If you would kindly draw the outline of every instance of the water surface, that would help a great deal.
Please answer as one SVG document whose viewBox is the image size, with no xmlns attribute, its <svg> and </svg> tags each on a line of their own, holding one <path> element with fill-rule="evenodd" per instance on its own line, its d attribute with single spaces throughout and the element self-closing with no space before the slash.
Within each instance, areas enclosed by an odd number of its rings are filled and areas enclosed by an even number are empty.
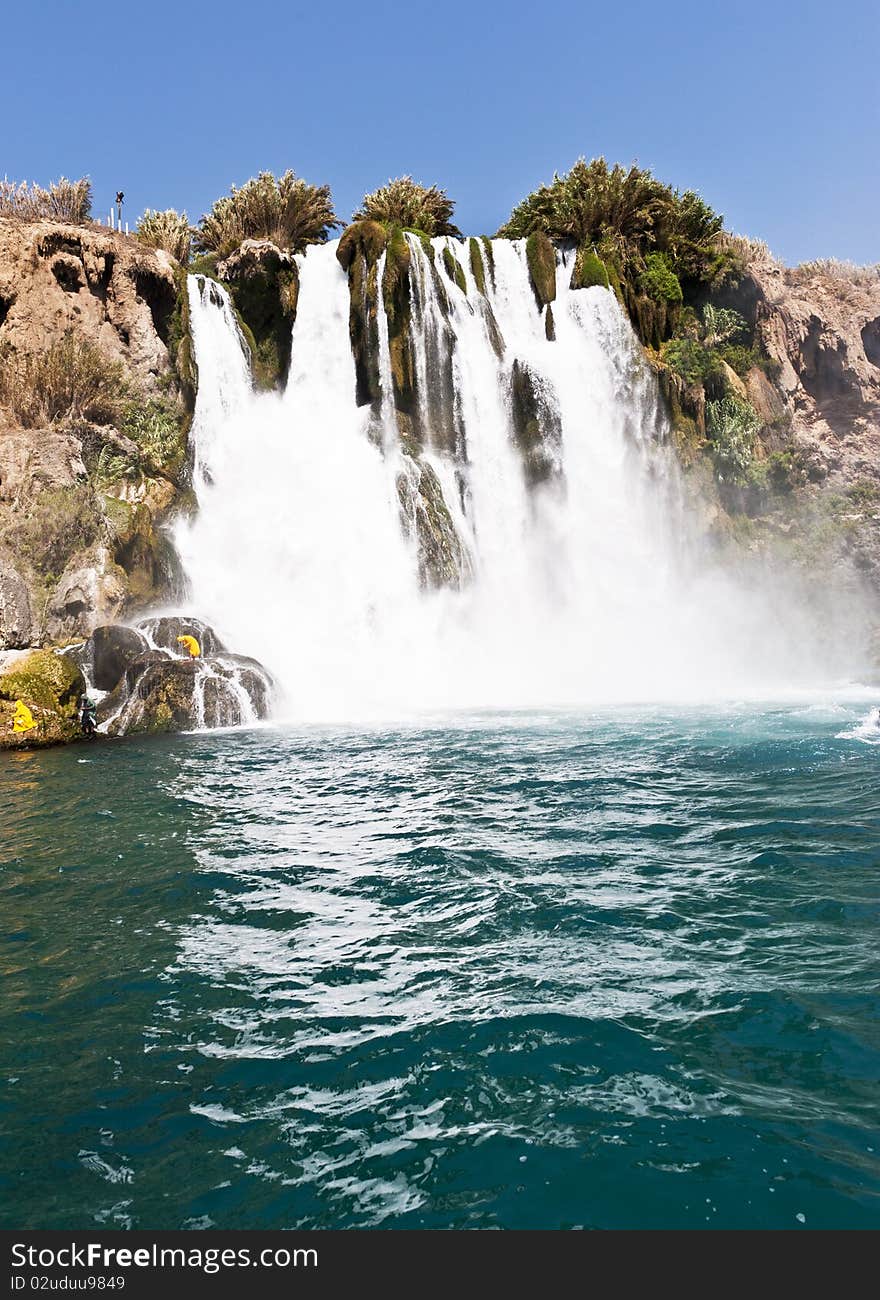
<svg viewBox="0 0 880 1300">
<path fill-rule="evenodd" d="M 0 757 L 3 935 L 1 1221 L 7 1227 L 782 1227 L 880 1227 L 878 870 L 880 862 L 880 749 L 860 722 L 868 705 L 787 705 L 692 711 L 649 710 L 472 716 L 366 730 L 280 729 L 119 742 Z"/>
</svg>

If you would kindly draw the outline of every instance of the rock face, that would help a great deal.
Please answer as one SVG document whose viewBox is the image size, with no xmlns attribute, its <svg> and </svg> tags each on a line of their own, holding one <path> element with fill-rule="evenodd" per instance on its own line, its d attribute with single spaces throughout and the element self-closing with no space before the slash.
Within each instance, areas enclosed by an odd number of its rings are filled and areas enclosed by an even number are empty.
<svg viewBox="0 0 880 1300">
<path fill-rule="evenodd" d="M 91 563 L 73 566 L 64 573 L 51 594 L 47 608 L 44 630 L 48 640 L 63 644 L 89 635 L 95 626 L 110 621 L 119 616 L 125 603 L 126 593 L 125 573 L 113 563 L 106 549 L 100 547 Z"/>
<path fill-rule="evenodd" d="M 876 268 L 857 268 L 829 261 L 787 269 L 760 246 L 749 246 L 745 273 L 738 284 L 722 291 L 718 305 L 734 307 L 745 318 L 770 361 L 769 373 L 756 366 L 745 375 L 746 396 L 764 423 L 757 450 L 771 474 L 781 475 L 783 493 L 749 512 L 764 540 L 751 531 L 756 544 L 780 545 L 800 567 L 810 569 L 816 583 L 851 584 L 856 599 L 872 595 L 880 610 L 880 354 L 880 271 Z"/>
<path fill-rule="evenodd" d="M 774 420 L 789 418 L 791 435 L 800 446 L 817 479 L 829 478 L 843 486 L 860 477 L 880 478 L 880 271 L 860 270 L 829 262 L 788 269 L 764 252 L 756 252 L 749 261 L 745 278 L 730 301 L 756 327 L 769 357 L 779 368 L 774 382 L 754 370 L 745 378 L 749 396 L 761 416 Z"/>
<path fill-rule="evenodd" d="M 425 461 L 408 459 L 407 471 L 398 474 L 397 485 L 402 525 L 406 534 L 416 541 L 420 585 L 425 588 L 460 587 L 472 573 L 471 557 L 461 541 L 443 495 L 442 487 L 434 469 Z"/>
<path fill-rule="evenodd" d="M 44 490 L 71 487 L 85 480 L 87 473 L 82 457 L 82 440 L 70 431 L 51 428 L 30 430 L 14 429 L 0 429 L 0 500 L 10 503 L 26 501 Z"/>
<path fill-rule="evenodd" d="M 273 685 L 267 673 L 257 661 L 230 654 L 199 660 L 173 658 L 159 651 L 149 651 L 130 662 L 117 688 L 101 702 L 98 719 L 110 735 L 151 734 L 236 725 L 268 716 Z"/>
<path fill-rule="evenodd" d="M 38 631 L 27 584 L 9 560 L 0 555 L 0 650 L 23 648 L 34 644 L 38 637 Z"/>
<path fill-rule="evenodd" d="M 179 588 L 174 558 L 158 524 L 176 507 L 186 475 L 185 437 L 187 417 L 175 368 L 183 334 L 180 270 L 168 255 L 108 229 L 49 221 L 24 222 L 0 218 L 0 356 L 23 368 L 57 344 L 86 350 L 88 365 L 105 367 L 104 383 L 117 385 L 104 424 L 62 413 L 47 427 L 19 427 L 12 407 L 27 425 L 39 418 L 13 402 L 0 412 L 0 553 L 11 558 L 0 563 L 0 643 L 66 642 L 118 617 L 122 611 L 174 596 Z"/>
<path fill-rule="evenodd" d="M 509 398 L 515 438 L 522 455 L 527 479 L 533 486 L 559 476 L 561 470 L 561 459 L 560 455 L 562 428 L 554 393 L 548 392 L 544 382 L 523 361 L 515 360 L 511 369 Z"/>
<path fill-rule="evenodd" d="M 23 222 L 0 218 L 0 339 L 16 353 L 33 353 L 47 348 L 71 329 L 100 348 L 106 356 L 121 361 L 148 391 L 159 393 L 159 380 L 169 369 L 169 330 L 177 299 L 175 264 L 167 253 L 144 247 L 132 239 L 108 230 L 49 221 Z"/>
</svg>

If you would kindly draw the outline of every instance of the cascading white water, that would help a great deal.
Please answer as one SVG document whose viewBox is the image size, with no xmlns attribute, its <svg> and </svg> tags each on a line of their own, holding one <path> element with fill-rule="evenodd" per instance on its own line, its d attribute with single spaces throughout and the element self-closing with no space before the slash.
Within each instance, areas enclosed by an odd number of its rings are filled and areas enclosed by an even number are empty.
<svg viewBox="0 0 880 1300">
<path fill-rule="evenodd" d="M 349 341 L 349 290 L 332 242 L 298 257 L 300 285 L 289 378 L 283 395 L 253 393 L 242 341 L 224 290 L 199 276 L 189 279 L 190 318 L 200 383 L 193 428 L 199 513 L 178 531 L 177 543 L 191 584 L 193 611 L 219 628 L 228 644 L 263 661 L 286 690 L 285 711 L 294 718 L 344 720 L 450 706 L 513 706 L 642 698 L 700 697 L 790 686 L 796 671 L 815 676 L 801 629 L 780 625 L 779 603 L 741 587 L 688 550 L 679 485 L 654 382 L 614 294 L 600 288 L 570 290 L 571 263 L 559 257 L 552 342 L 530 286 L 523 243 L 495 240 L 485 298 L 478 290 L 462 244 L 434 239 L 436 268 L 446 246 L 457 256 L 466 278 L 467 294 L 444 275 L 445 311 L 432 264 L 417 237 L 407 236 L 412 260 L 413 336 L 423 460 L 434 468 L 473 571 L 458 589 L 424 590 L 418 580 L 417 541 L 402 528 L 397 478 L 414 467 L 398 437 L 392 404 L 388 333 L 380 296 L 379 370 L 383 391 L 381 426 L 355 399 L 355 369 Z M 514 363 L 527 372 L 558 432 L 546 481 L 530 485 L 513 433 L 511 388 Z M 453 405 L 437 428 L 437 356 L 444 347 L 451 356 Z"/>
</svg>

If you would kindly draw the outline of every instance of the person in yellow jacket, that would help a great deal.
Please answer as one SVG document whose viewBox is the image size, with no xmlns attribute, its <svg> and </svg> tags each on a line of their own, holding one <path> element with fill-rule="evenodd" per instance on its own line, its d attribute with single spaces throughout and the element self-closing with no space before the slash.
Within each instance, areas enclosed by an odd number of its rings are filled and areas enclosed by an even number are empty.
<svg viewBox="0 0 880 1300">
<path fill-rule="evenodd" d="M 191 635 L 181 635 L 176 638 L 177 642 L 183 645 L 188 651 L 192 659 L 200 658 L 201 650 L 199 643 L 195 637 Z"/>
<path fill-rule="evenodd" d="M 36 726 L 36 722 L 31 711 L 25 703 L 19 698 L 16 702 L 12 718 L 11 729 L 14 733 L 23 733 L 32 729 Z"/>
</svg>

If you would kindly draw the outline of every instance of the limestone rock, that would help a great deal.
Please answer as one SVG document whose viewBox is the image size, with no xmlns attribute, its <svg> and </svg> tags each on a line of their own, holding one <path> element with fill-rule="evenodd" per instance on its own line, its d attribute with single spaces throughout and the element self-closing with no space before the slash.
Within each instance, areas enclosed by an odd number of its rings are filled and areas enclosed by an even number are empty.
<svg viewBox="0 0 880 1300">
<path fill-rule="evenodd" d="M 517 444 L 522 452 L 526 477 L 529 483 L 535 485 L 556 477 L 561 473 L 561 421 L 555 394 L 549 390 L 546 382 L 523 361 L 515 359 L 510 376 L 510 403 L 512 423 Z"/>
<path fill-rule="evenodd" d="M 100 549 L 93 564 L 76 565 L 64 573 L 51 594 L 47 607 L 45 633 L 49 640 L 60 643 L 86 637 L 100 624 L 111 622 L 121 613 L 127 594 L 124 573 L 112 563 L 106 550 Z"/>
<path fill-rule="evenodd" d="M 0 555 L 0 649 L 20 649 L 34 644 L 39 637 L 27 583 L 9 560 Z"/>
<path fill-rule="evenodd" d="M 63 487 L 69 487 L 85 480 L 87 473 L 82 457 L 82 442 L 70 431 L 53 428 L 34 430 L 0 428 L 0 501 L 12 503 L 26 502 L 42 490 Z"/>
<path fill-rule="evenodd" d="M 472 569 L 471 559 L 458 534 L 436 473 L 428 462 L 406 457 L 407 470 L 398 474 L 397 485 L 402 527 L 407 535 L 414 538 L 417 546 L 420 585 L 426 588 L 458 587 L 470 576 Z"/>
<path fill-rule="evenodd" d="M 149 645 L 143 634 L 132 628 L 119 624 L 98 626 L 75 656 L 80 664 L 87 669 L 93 686 L 100 691 L 111 691 L 119 682 L 130 664 L 149 651 Z"/>
<path fill-rule="evenodd" d="M 150 651 L 131 662 L 115 690 L 102 701 L 99 710 L 99 721 L 110 735 L 167 733 L 193 729 L 240 725 L 251 717 L 264 718 L 269 714 L 273 684 L 266 670 L 255 660 L 229 654 L 198 660 L 175 658 L 158 651 Z"/>
<path fill-rule="evenodd" d="M 43 351 L 70 330 L 99 347 L 110 359 L 122 361 L 147 393 L 160 394 L 159 381 L 171 372 L 167 346 L 171 320 L 177 301 L 175 265 L 167 253 L 146 247 L 118 233 L 96 226 L 79 226 L 48 220 L 21 222 L 0 217 L 0 340 L 15 352 L 23 354 Z"/>
</svg>

